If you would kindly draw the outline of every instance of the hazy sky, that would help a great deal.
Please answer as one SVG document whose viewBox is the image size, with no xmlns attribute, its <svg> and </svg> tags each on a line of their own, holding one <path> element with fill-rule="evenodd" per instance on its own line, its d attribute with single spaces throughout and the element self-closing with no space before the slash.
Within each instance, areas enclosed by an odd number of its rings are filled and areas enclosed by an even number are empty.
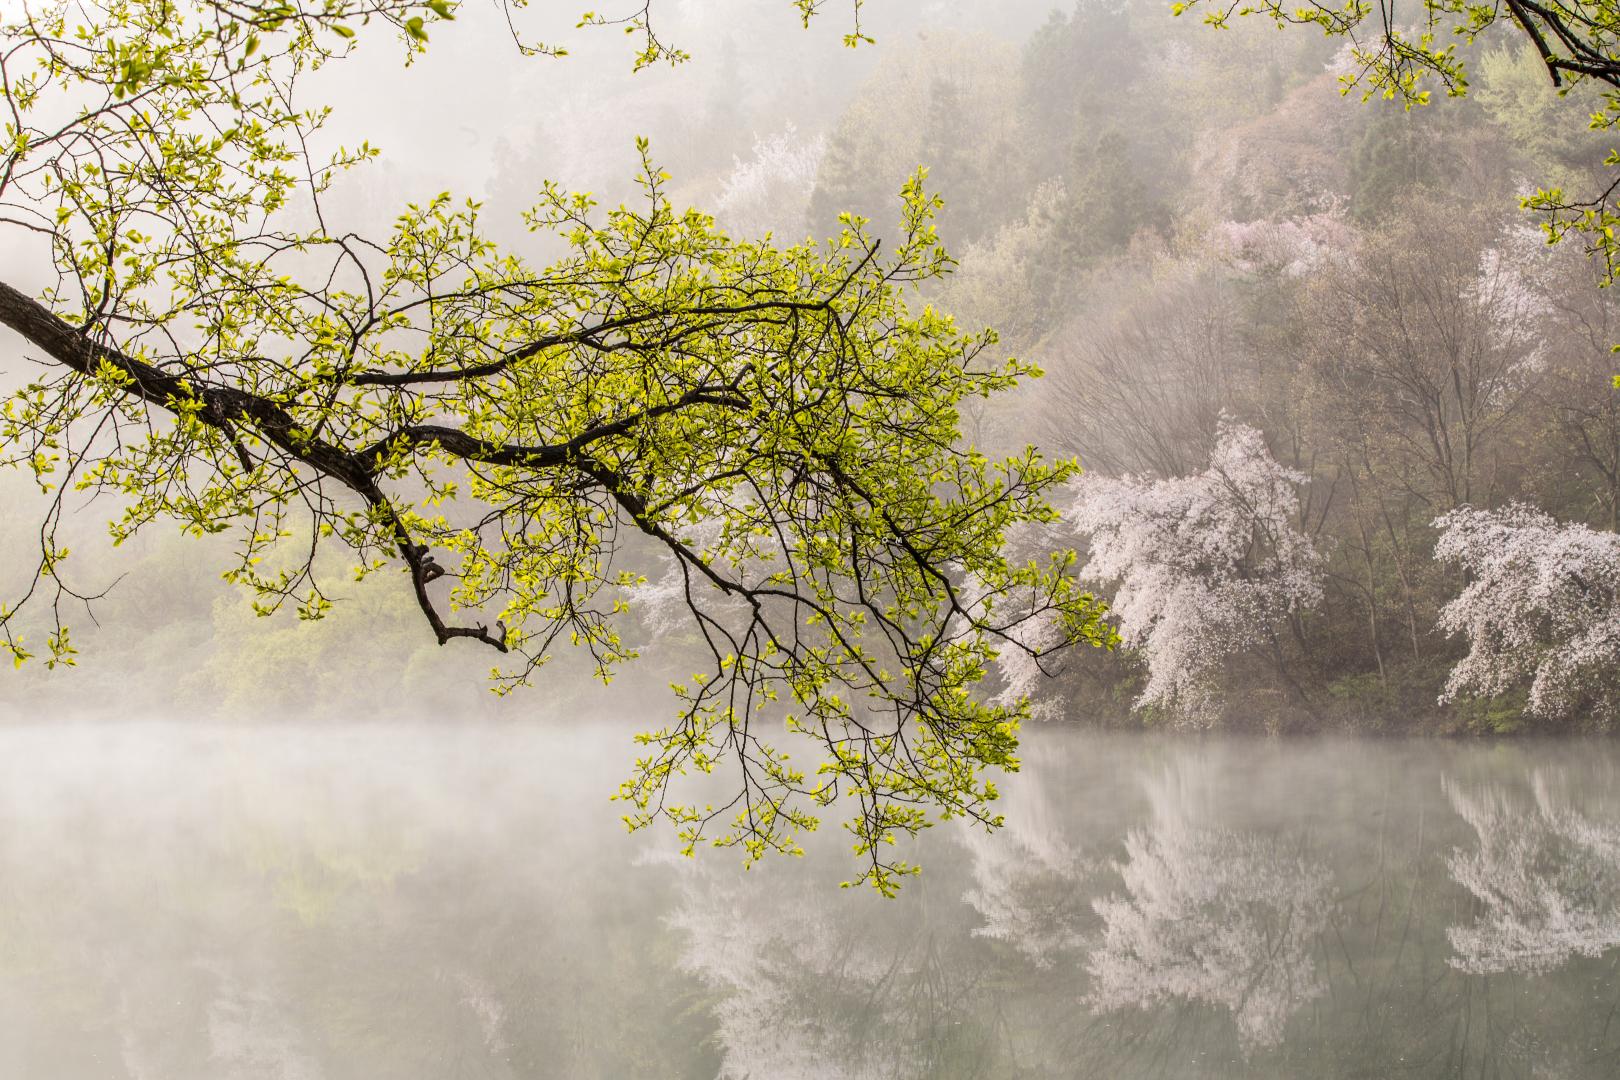
<svg viewBox="0 0 1620 1080">
<path fill-rule="evenodd" d="M 807 132 L 825 127 L 883 53 L 919 34 L 954 30 L 990 33 L 1021 42 L 1055 5 L 1045 0 L 988 5 L 960 0 L 885 0 L 865 6 L 862 23 L 878 44 L 847 50 L 840 40 L 851 24 L 847 7 L 831 3 L 805 30 L 789 0 L 654 0 L 660 36 L 694 55 L 689 64 L 632 72 L 635 41 L 613 28 L 577 29 L 553 1 L 513 15 L 525 38 L 567 45 L 567 58 L 521 57 L 511 39 L 504 12 L 494 0 L 468 0 L 453 23 L 435 25 L 429 51 L 408 68 L 401 64 L 402 47 L 374 37 L 344 63 L 331 65 L 314 86 L 316 96 L 336 108 L 331 132 L 341 140 L 370 139 L 407 182 L 482 193 L 499 167 L 501 143 L 522 152 L 540 143 L 550 177 L 572 185 L 590 181 L 594 165 L 617 161 L 627 175 L 634 167 L 634 138 L 651 137 L 655 152 L 665 139 L 680 138 L 678 119 L 724 78 L 743 88 L 738 109 L 759 110 L 773 122 L 727 146 L 709 147 L 717 164 L 749 152 L 753 134 L 765 135 L 790 123 Z"/>
</svg>

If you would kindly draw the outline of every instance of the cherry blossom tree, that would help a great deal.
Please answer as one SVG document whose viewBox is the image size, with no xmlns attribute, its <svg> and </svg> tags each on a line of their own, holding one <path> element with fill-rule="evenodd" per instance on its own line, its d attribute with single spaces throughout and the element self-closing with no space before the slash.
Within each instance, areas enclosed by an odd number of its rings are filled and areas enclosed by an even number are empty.
<svg viewBox="0 0 1620 1080">
<path fill-rule="evenodd" d="M 999 648 L 991 663 L 1000 686 L 985 699 L 993 707 L 1019 710 L 1030 719 L 1046 721 L 1063 718 L 1070 703 L 1050 677 L 1060 672 L 1055 659 L 1065 651 L 1065 625 L 1061 617 L 1044 610 L 1025 611 L 1018 597 L 999 595 L 971 575 L 958 587 L 966 609 L 979 619 L 1006 625 L 1005 647 Z M 1010 562 L 1037 564 L 1048 551 L 1064 551 L 1074 543 L 1071 527 L 1060 519 L 1041 524 L 1026 524 L 1007 532 L 1004 552 Z M 1117 644 L 1117 638 L 1106 624 L 1091 645 L 1109 650 Z M 1072 552 L 1062 557 L 1072 561 Z"/>
<path fill-rule="evenodd" d="M 804 140 L 791 123 L 783 130 L 756 140 L 750 159 L 734 159 L 734 167 L 725 177 L 716 204 L 719 219 L 740 234 L 753 237 L 772 232 L 791 240 L 804 231 L 806 213 L 826 146 L 824 135 Z"/>
<path fill-rule="evenodd" d="M 1329 265 L 1343 265 L 1348 262 L 1360 238 L 1340 209 L 1278 221 L 1259 220 L 1246 222 L 1222 221 L 1211 230 L 1211 243 L 1232 267 L 1246 274 L 1268 274 L 1291 278 L 1305 277 Z"/>
<path fill-rule="evenodd" d="M 1234 654 L 1263 645 L 1276 646 L 1276 627 L 1291 614 L 1314 606 L 1321 598 L 1321 559 L 1309 537 L 1296 524 L 1300 504 L 1296 490 L 1306 477 L 1274 461 L 1259 430 L 1223 417 L 1207 470 L 1187 477 L 1087 477 L 1076 483 L 1068 520 L 1090 540 L 1090 557 L 1081 570 L 1082 580 L 1115 586 L 1112 607 L 1122 644 L 1137 650 L 1147 664 L 1148 680 L 1135 706 L 1165 706 L 1195 723 L 1212 723 L 1220 705 L 1213 683 L 1224 662 Z"/>
<path fill-rule="evenodd" d="M 1470 579 L 1460 594 L 1440 611 L 1440 629 L 1466 637 L 1471 650 L 1451 671 L 1441 701 L 1451 701 L 1467 695 L 1496 696 L 1529 681 L 1528 710 L 1545 718 L 1566 718 L 1585 706 L 1604 722 L 1613 718 L 1617 689 L 1615 673 L 1620 667 L 1620 536 L 1576 523 L 1564 524 L 1530 506 L 1515 504 L 1494 511 L 1463 507 L 1437 518 L 1436 559 L 1459 566 Z"/>
</svg>

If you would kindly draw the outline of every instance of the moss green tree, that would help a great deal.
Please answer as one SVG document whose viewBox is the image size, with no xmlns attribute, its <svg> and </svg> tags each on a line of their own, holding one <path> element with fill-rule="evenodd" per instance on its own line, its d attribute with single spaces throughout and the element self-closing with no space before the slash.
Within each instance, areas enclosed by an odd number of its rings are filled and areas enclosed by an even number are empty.
<svg viewBox="0 0 1620 1080">
<path fill-rule="evenodd" d="M 888 845 L 940 815 L 994 820 L 992 767 L 1014 768 L 1020 708 L 984 705 L 972 688 L 1024 618 L 1058 619 L 1063 644 L 1106 641 L 1097 604 L 1072 582 L 1070 553 L 1016 565 L 1001 554 L 1008 528 L 1053 518 L 1046 497 L 1074 468 L 1026 454 L 992 462 L 958 438 L 958 403 L 1008 388 L 1032 368 L 986 358 L 995 336 L 962 333 L 944 313 L 909 302 L 913 285 L 948 271 L 921 173 L 904 186 L 894 244 L 884 250 L 853 215 L 830 242 L 781 248 L 729 239 L 705 214 L 673 208 L 643 144 L 642 202 L 607 210 L 547 183 L 525 222 L 562 240 L 566 254 L 543 268 L 502 249 L 474 204 L 443 195 L 403 208 L 390 235 L 365 238 L 324 217 L 323 196 L 336 175 L 374 155 L 367 144 L 318 160 L 308 150 L 328 111 L 305 102 L 307 75 L 392 26 L 414 52 L 453 8 L 444 0 L 105 0 L 28 6 L 0 32 L 5 127 L 0 147 L 0 225 L 12 245 L 34 240 L 53 283 L 34 295 L 0 281 L 0 323 L 15 333 L 5 352 L 42 366 L 2 407 L 0 449 L 49 492 L 34 584 L 0 611 L 0 643 L 14 660 L 73 661 L 66 612 L 87 594 L 57 533 L 73 491 L 112 499 L 117 540 L 162 521 L 239 541 L 224 575 L 251 591 L 257 610 L 319 620 L 332 605 L 329 550 L 357 577 L 393 573 L 437 642 L 490 649 L 498 691 L 529 683 L 556 646 L 586 649 L 604 679 L 633 654 L 618 634 L 641 571 L 628 554 L 659 550 L 679 567 L 685 610 L 707 645 L 704 667 L 678 687 L 674 721 L 642 736 L 643 753 L 621 791 L 630 826 L 672 822 L 684 842 L 789 852 L 835 800 L 845 805 L 863 879 L 888 892 L 910 868 Z M 643 10 L 638 65 L 685 55 L 656 37 Z M 724 778 L 691 802 L 675 778 L 694 771 Z M 43 611 L 43 642 L 24 624 Z"/>
</svg>

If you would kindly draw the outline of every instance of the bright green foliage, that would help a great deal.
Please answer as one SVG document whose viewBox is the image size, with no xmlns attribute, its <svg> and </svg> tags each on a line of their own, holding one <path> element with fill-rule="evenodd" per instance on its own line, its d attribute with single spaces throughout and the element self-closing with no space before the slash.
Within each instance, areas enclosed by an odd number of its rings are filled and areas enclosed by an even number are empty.
<svg viewBox="0 0 1620 1080">
<path fill-rule="evenodd" d="M 1613 0 L 1510 0 L 1505 4 L 1475 0 L 1423 0 L 1417 10 L 1399 10 L 1391 0 L 1347 0 L 1342 4 L 1310 2 L 1295 7 L 1277 0 L 1178 0 L 1171 8 L 1178 15 L 1195 8 L 1203 10 L 1206 24 L 1224 28 L 1233 16 L 1261 14 L 1285 25 L 1314 25 L 1329 36 L 1347 39 L 1351 68 L 1340 77 L 1344 93 L 1359 89 L 1364 100 L 1376 96 L 1413 106 L 1428 104 L 1435 83 L 1450 97 L 1463 97 L 1469 90 L 1469 71 L 1459 46 L 1473 45 L 1502 23 L 1517 29 L 1528 39 L 1543 68 L 1562 95 L 1587 82 L 1603 86 L 1601 107 L 1582 116 L 1580 123 L 1602 132 L 1620 126 L 1620 4 Z M 1521 200 L 1524 207 L 1542 212 L 1549 243 L 1574 232 L 1582 236 L 1593 254 L 1603 257 L 1606 268 L 1603 284 L 1611 283 L 1620 264 L 1620 243 L 1615 239 L 1620 216 L 1613 185 L 1591 199 L 1577 199 L 1553 182 Z M 1620 165 L 1620 151 L 1610 151 L 1605 164 Z"/>
<path fill-rule="evenodd" d="M 1001 555 L 1008 529 L 1055 518 L 1046 496 L 1074 474 L 1073 462 L 989 461 L 958 437 L 958 403 L 1009 388 L 1032 367 L 983 360 L 994 334 L 964 335 L 944 313 L 907 302 L 915 284 L 948 271 L 921 172 L 904 187 L 894 249 L 882 252 L 861 218 L 847 216 L 836 240 L 785 248 L 731 240 L 705 215 L 673 208 L 643 144 L 643 202 L 614 210 L 546 184 L 526 224 L 565 240 L 567 255 L 543 268 L 501 250 L 474 205 L 443 195 L 404 210 L 388 237 L 361 238 L 324 219 L 321 196 L 333 174 L 372 155 L 367 145 L 317 163 L 303 149 L 325 114 L 297 105 L 298 76 L 333 57 L 370 18 L 398 26 L 413 51 L 448 5 L 324 3 L 320 8 L 177 6 L 170 0 L 117 0 L 72 26 L 68 8 L 4 32 L 9 119 L 0 216 L 48 237 L 59 283 L 37 301 L 0 282 L 0 321 L 23 335 L 48 372 L 5 401 L 0 446 L 52 495 L 36 588 L 0 615 L 7 648 L 19 661 L 30 653 L 16 616 L 43 581 L 55 587 L 55 612 L 73 597 L 54 538 L 66 491 L 106 494 L 122 509 L 111 530 L 119 541 L 164 518 L 197 535 L 232 532 L 241 538 L 225 576 L 252 591 L 257 611 L 320 620 L 332 606 L 329 551 L 342 552 L 354 578 L 396 572 L 441 644 L 462 637 L 498 650 L 497 691 L 528 683 L 559 642 L 588 650 L 604 680 L 633 652 L 619 636 L 655 552 L 681 575 L 679 603 L 706 642 L 705 668 L 675 689 L 683 705 L 673 722 L 643 737 L 644 755 L 621 791 L 630 826 L 674 822 L 684 842 L 788 852 L 834 800 L 843 800 L 864 880 L 889 893 L 911 867 L 886 851 L 937 813 L 995 822 L 988 768 L 1013 769 L 1022 707 L 986 706 L 972 690 L 999 649 L 1109 643 L 1097 603 L 1072 583 L 1072 552 L 1017 566 Z M 714 803 L 680 802 L 670 786 L 681 774 L 720 772 L 728 786 Z M 59 617 L 47 644 L 54 660 L 72 660 Z"/>
<path fill-rule="evenodd" d="M 1477 68 L 1482 78 L 1474 95 L 1492 119 L 1519 146 L 1550 169 L 1574 175 L 1602 164 L 1610 137 L 1602 127 L 1595 131 L 1579 122 L 1605 106 L 1599 83 L 1588 79 L 1559 93 L 1551 93 L 1545 65 L 1530 43 L 1515 42 L 1513 47 L 1488 48 L 1478 56 Z"/>
</svg>

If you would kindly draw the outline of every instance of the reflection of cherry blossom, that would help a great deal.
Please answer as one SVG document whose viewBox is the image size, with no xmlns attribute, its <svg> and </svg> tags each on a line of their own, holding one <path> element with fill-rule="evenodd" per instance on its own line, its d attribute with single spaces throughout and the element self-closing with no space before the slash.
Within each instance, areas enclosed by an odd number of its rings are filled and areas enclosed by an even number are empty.
<svg viewBox="0 0 1620 1080">
<path fill-rule="evenodd" d="M 486 1047 L 491 1054 L 503 1055 L 512 1048 L 505 1035 L 508 1009 L 499 992 L 488 980 L 471 971 L 462 971 L 455 974 L 454 980 L 463 993 L 458 1002 L 470 1011 L 476 1019 Z"/>
<path fill-rule="evenodd" d="M 821 1080 L 834 1076 L 851 1080 L 908 1075 L 901 1044 L 892 1037 L 863 1037 L 889 1028 L 881 1017 L 889 996 L 881 991 L 884 981 L 895 972 L 893 949 L 885 956 L 876 941 L 854 941 L 850 924 L 837 922 L 828 904 L 809 902 L 775 875 L 755 870 L 741 880 L 696 870 L 685 900 L 668 921 L 687 936 L 680 965 L 726 995 L 713 1009 L 723 1058 L 718 1080 L 770 1077 L 779 1080 Z"/>
<path fill-rule="evenodd" d="M 1229 1010 L 1245 1049 L 1279 1045 L 1289 1016 L 1327 988 L 1312 959 L 1316 936 L 1323 930 L 1334 905 L 1329 871 L 1279 839 L 1194 824 L 1200 817 L 1188 803 L 1188 778 L 1173 773 L 1148 786 L 1155 817 L 1149 828 L 1132 830 L 1126 838 L 1127 861 L 1119 867 L 1127 892 L 1093 902 L 1105 925 L 1102 943 L 1086 962 L 1094 981 L 1090 1004 L 1101 1011 L 1179 999 Z"/>
<path fill-rule="evenodd" d="M 1472 925 L 1452 927 L 1447 932 L 1456 954 L 1451 964 L 1466 972 L 1484 974 L 1508 971 L 1542 973 L 1557 968 L 1575 955 L 1597 956 L 1620 944 L 1620 820 L 1597 820 L 1574 809 L 1554 791 L 1543 773 L 1534 773 L 1532 803 L 1502 788 L 1488 785 L 1471 791 L 1449 780 L 1444 786 L 1454 808 L 1477 831 L 1480 848 L 1474 852 L 1454 851 L 1448 863 L 1452 876 L 1479 899 L 1483 909 Z"/>
<path fill-rule="evenodd" d="M 1080 944 L 1079 922 L 1085 913 L 1086 895 L 1081 889 L 1095 868 L 1067 838 L 1055 820 L 1054 801 L 1041 783 L 1042 769 L 1030 769 L 1011 787 L 1002 808 L 1004 827 L 992 834 L 976 828 L 964 828 L 962 838 L 972 857 L 972 885 L 962 898 L 980 914 L 983 923 L 972 931 L 975 935 L 1005 942 L 1038 967 L 1050 967 L 1060 954 Z"/>
<path fill-rule="evenodd" d="M 220 1076 L 255 1076 L 276 1077 L 280 1080 L 316 1080 L 323 1072 L 305 1048 L 303 1035 L 275 998 L 265 990 L 237 986 L 227 979 L 207 1009 L 208 1037 L 212 1052 L 210 1060 L 218 1066 Z"/>
</svg>

